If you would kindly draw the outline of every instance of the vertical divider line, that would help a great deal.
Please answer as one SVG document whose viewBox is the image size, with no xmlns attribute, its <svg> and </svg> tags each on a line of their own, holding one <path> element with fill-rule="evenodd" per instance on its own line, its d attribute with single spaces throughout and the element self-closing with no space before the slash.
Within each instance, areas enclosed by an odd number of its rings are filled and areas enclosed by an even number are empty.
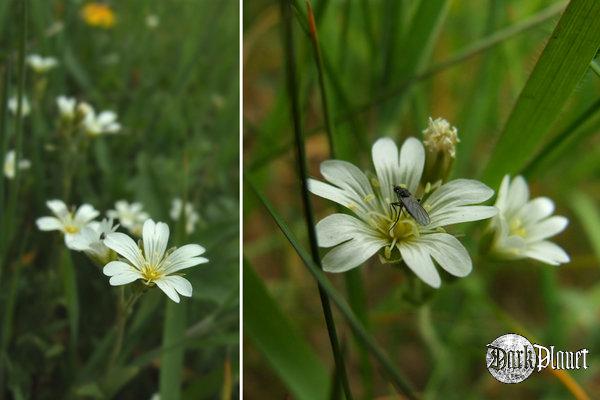
<svg viewBox="0 0 600 400">
<path fill-rule="evenodd" d="M 291 0 L 280 0 L 282 20 L 284 31 L 284 46 L 286 65 L 287 86 L 290 100 L 291 114 L 293 121 L 294 138 L 304 212 L 310 245 L 311 255 L 316 265 L 322 268 L 317 241 L 313 211 L 310 201 L 308 188 L 305 151 L 304 147 L 298 99 L 298 89 L 296 79 L 297 74 L 295 60 L 295 54 L 293 38 L 292 21 L 293 16 Z M 322 287 L 318 285 L 320 298 L 334 358 L 338 378 L 340 379 L 347 400 L 353 399 L 350 389 L 343 357 L 338 340 L 336 328 L 329 299 Z"/>
</svg>

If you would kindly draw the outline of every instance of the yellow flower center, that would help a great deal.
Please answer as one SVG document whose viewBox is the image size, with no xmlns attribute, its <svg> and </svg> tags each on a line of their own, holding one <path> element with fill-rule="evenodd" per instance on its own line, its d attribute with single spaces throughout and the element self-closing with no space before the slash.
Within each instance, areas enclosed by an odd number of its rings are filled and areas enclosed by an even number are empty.
<svg viewBox="0 0 600 400">
<path fill-rule="evenodd" d="M 162 276 L 162 272 L 155 266 L 147 263 L 142 267 L 141 272 L 143 278 L 146 282 L 146 284 L 152 283 Z"/>
<path fill-rule="evenodd" d="M 74 225 L 70 224 L 66 225 L 65 224 L 64 229 L 65 233 L 71 234 L 75 234 L 79 232 L 80 230 L 80 228 Z"/>
<path fill-rule="evenodd" d="M 523 238 L 527 236 L 527 232 L 520 218 L 515 218 L 511 220 L 510 225 L 510 229 L 511 235 L 519 236 Z"/>
</svg>

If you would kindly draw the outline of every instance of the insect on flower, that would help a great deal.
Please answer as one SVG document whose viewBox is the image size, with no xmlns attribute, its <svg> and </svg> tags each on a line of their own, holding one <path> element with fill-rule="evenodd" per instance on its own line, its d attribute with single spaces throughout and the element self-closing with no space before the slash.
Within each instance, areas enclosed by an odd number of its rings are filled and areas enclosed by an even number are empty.
<svg viewBox="0 0 600 400">
<path fill-rule="evenodd" d="M 390 203 L 390 205 L 397 214 L 395 219 L 389 230 L 392 231 L 400 219 L 401 213 L 404 208 L 413 219 L 420 225 L 425 226 L 430 223 L 430 217 L 426 210 L 421 206 L 420 201 L 415 198 L 408 189 L 401 186 L 395 185 L 393 190 L 398 200 L 399 201 Z"/>
</svg>

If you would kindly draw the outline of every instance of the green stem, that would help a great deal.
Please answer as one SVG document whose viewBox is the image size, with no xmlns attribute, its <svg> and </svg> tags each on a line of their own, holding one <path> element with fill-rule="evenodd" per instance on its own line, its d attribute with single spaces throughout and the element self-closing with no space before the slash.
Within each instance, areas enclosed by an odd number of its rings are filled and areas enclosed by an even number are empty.
<svg viewBox="0 0 600 400">
<path fill-rule="evenodd" d="M 306 168 L 306 161 L 302 130 L 296 78 L 296 70 L 292 23 L 292 2 L 288 0 L 280 0 L 281 11 L 284 28 L 284 43 L 287 72 L 287 83 L 294 129 L 294 137 L 296 152 L 296 160 L 298 166 L 301 192 L 305 218 L 309 239 L 312 259 L 315 264 L 322 268 L 317 241 L 312 207 L 309 196 L 308 185 L 308 176 Z M 353 398 L 351 393 L 346 371 L 343 355 L 341 351 L 329 299 L 323 288 L 319 285 L 319 293 L 334 358 L 336 368 L 345 393 L 348 400 Z"/>
<path fill-rule="evenodd" d="M 118 290 L 117 315 L 115 323 L 115 329 L 116 337 L 108 364 L 107 372 L 109 375 L 115 364 L 120 352 L 121 352 L 125 330 L 127 320 L 133 306 L 143 293 L 143 290 L 136 290 L 125 303 L 124 286 L 120 286 Z"/>
</svg>

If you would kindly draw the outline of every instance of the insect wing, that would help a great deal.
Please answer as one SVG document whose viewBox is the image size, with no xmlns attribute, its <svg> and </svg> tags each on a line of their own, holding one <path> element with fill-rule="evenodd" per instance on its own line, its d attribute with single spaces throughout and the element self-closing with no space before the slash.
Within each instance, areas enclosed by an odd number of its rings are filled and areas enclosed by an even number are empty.
<svg viewBox="0 0 600 400">
<path fill-rule="evenodd" d="M 421 205 L 414 197 L 410 196 L 411 197 L 401 197 L 401 201 L 407 211 L 419 224 L 424 226 L 430 224 L 430 218 L 427 212 Z"/>
</svg>

